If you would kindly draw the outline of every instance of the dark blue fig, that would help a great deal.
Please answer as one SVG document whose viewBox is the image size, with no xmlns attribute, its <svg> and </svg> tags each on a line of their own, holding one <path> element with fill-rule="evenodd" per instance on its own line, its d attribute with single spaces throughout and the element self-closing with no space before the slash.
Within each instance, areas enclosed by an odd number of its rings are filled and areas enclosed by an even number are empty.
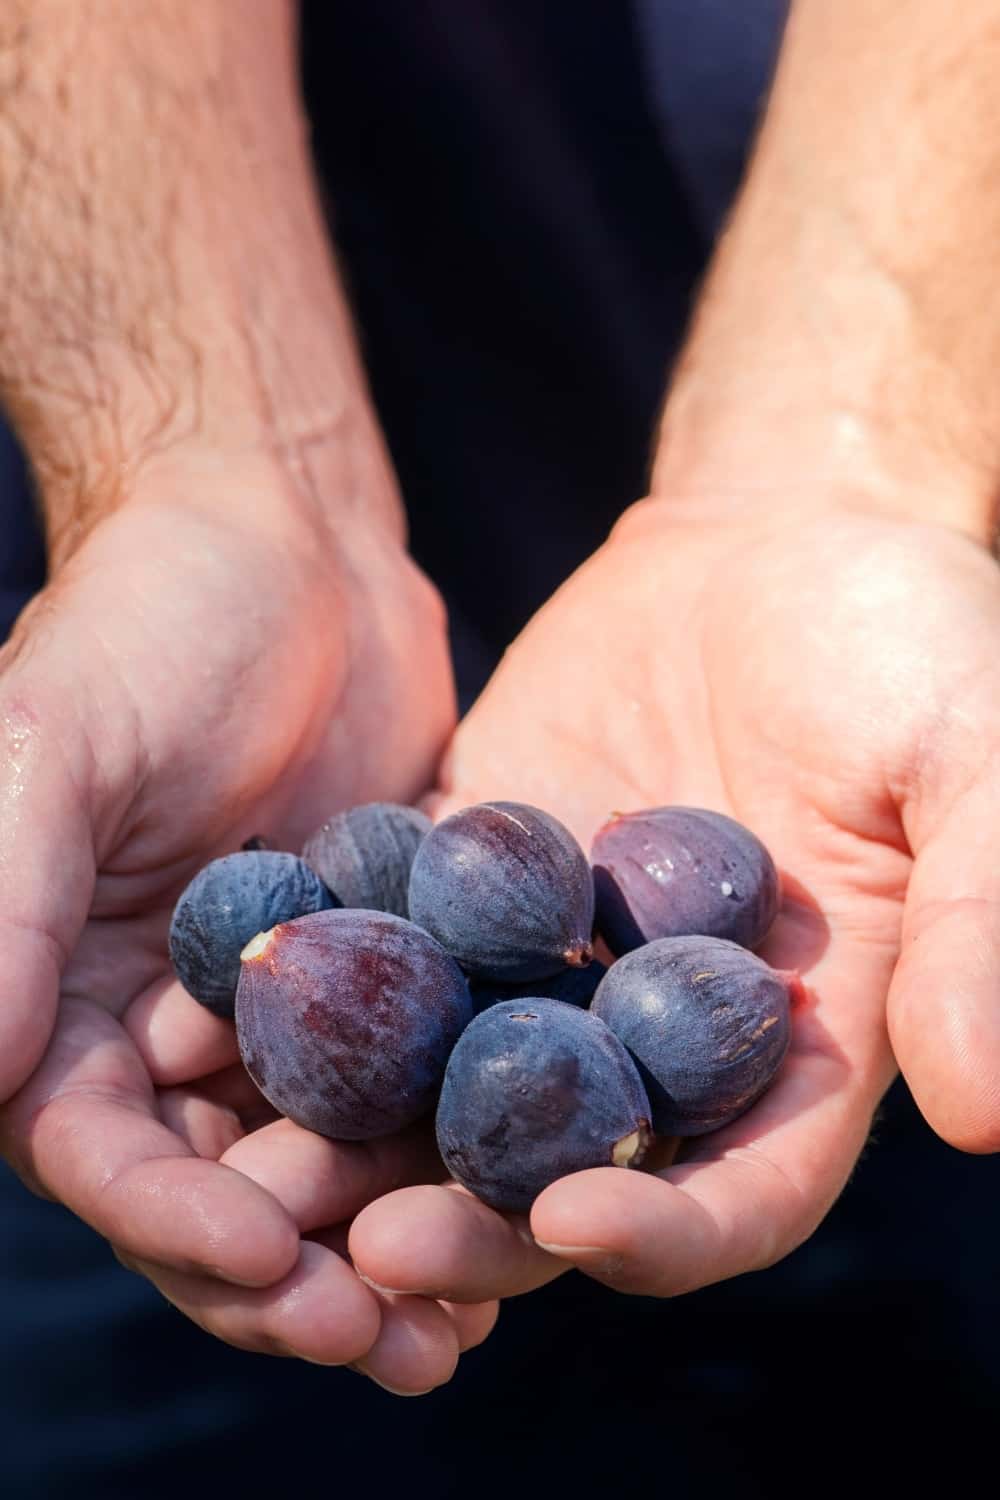
<svg viewBox="0 0 1000 1500">
<path fill-rule="evenodd" d="M 727 1124 L 749 1108 L 771 1084 L 786 1054 L 790 1037 L 790 997 L 803 989 L 798 975 L 772 969 L 764 961 L 732 941 L 696 936 L 659 939 L 629 953 L 612 965 L 598 988 L 590 1009 L 616 1033 L 638 1064 L 652 1105 L 652 1122 L 659 1135 L 701 1135 Z"/>
<path fill-rule="evenodd" d="M 450 1174 L 493 1209 L 526 1213 L 539 1192 L 564 1175 L 595 1166 L 638 1166 L 649 1143 L 650 1106 L 634 1062 L 607 1026 L 591 1013 L 555 999 L 527 998 L 502 1002 L 481 1013 L 464 1031 L 448 1061 L 435 1124 L 439 1149 Z"/>
<path fill-rule="evenodd" d="M 656 938 L 698 934 L 724 938 L 751 949 L 763 940 L 777 915 L 780 899 L 779 878 L 775 864 L 761 841 L 740 823 L 720 813 L 695 808 L 667 806 L 613 817 L 598 833 L 592 846 L 598 929 L 612 951 L 620 955 Z"/>
<path fill-rule="evenodd" d="M 568 965 L 583 967 L 592 959 L 593 881 L 585 855 L 569 831 L 552 816 L 533 807 L 514 802 L 494 802 L 466 808 L 435 826 L 418 848 L 411 873 L 409 900 L 411 918 L 432 934 L 472 975 L 508 983 L 552 976 Z"/>
<path fill-rule="evenodd" d="M 432 826 L 430 819 L 415 808 L 389 803 L 371 803 L 336 813 L 306 841 L 301 855 L 344 906 L 385 911 L 407 918 L 410 871 L 417 848 Z"/>
<path fill-rule="evenodd" d="M 204 867 L 187 886 L 175 906 L 169 933 L 169 952 L 176 974 L 187 991 L 215 1013 L 232 1018 L 240 966 L 240 951 L 257 933 L 285 921 L 334 906 L 335 899 L 316 874 L 299 857 L 288 853 L 255 848 L 223 856 Z"/>
<path fill-rule="evenodd" d="M 389 1134 L 409 1125 L 433 1107 L 451 1049 L 473 1014 L 467 983 L 459 967 L 431 937 L 408 921 L 392 914 L 340 908 L 300 918 L 259 935 L 244 950 L 236 1004 L 237 1037 L 243 1062 L 257 1086 L 276 1109 L 303 1127 L 336 1139 L 363 1140 Z"/>
<path fill-rule="evenodd" d="M 583 1008 L 588 1007 L 599 984 L 607 971 L 604 965 L 595 960 L 583 968 L 567 967 L 548 979 L 525 981 L 506 986 L 495 981 L 472 981 L 470 985 L 473 1002 L 477 1013 L 503 1001 L 531 997 L 555 999 Z"/>
</svg>

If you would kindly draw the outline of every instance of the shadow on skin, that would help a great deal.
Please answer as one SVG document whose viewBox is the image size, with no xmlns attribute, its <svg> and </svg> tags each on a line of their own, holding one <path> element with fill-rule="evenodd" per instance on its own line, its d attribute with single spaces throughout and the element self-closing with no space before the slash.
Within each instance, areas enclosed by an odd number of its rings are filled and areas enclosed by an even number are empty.
<svg viewBox="0 0 1000 1500">
<path fill-rule="evenodd" d="M 830 928 L 816 900 L 804 885 L 784 870 L 780 870 L 781 905 L 774 923 L 767 936 L 757 949 L 758 955 L 774 968 L 796 970 L 803 975 L 816 965 L 826 952 L 831 938 Z"/>
</svg>

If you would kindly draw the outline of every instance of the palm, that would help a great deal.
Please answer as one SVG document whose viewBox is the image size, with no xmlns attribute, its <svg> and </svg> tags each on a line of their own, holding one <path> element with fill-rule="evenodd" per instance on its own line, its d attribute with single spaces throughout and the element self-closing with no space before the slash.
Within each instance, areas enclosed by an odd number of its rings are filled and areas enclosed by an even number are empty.
<svg viewBox="0 0 1000 1500">
<path fill-rule="evenodd" d="M 947 815 L 958 775 L 964 789 L 995 746 L 1000 589 L 991 559 L 957 536 L 841 514 L 791 534 L 756 525 L 690 528 L 652 504 L 633 511 L 609 544 L 567 584 L 524 632 L 455 740 L 440 811 L 488 796 L 535 801 L 565 818 L 586 844 L 609 813 L 674 801 L 726 810 L 758 831 L 786 877 L 786 904 L 764 952 L 777 964 L 804 970 L 812 1001 L 797 1017 L 791 1054 L 773 1091 L 733 1127 L 694 1143 L 662 1178 L 601 1169 L 555 1185 L 536 1204 L 530 1224 L 538 1241 L 568 1248 L 559 1256 L 623 1287 L 672 1292 L 766 1263 L 811 1233 L 845 1182 L 893 1069 L 885 1013 L 909 890 L 908 924 L 920 928 L 932 907 L 910 854 Z M 417 1211 L 412 1193 L 368 1208 L 351 1241 L 364 1271 L 392 1286 L 409 1287 L 389 1218 Z M 487 1280 L 454 1278 L 455 1249 L 432 1253 L 413 1273 L 424 1287 L 485 1290 Z M 512 1260 L 519 1255 L 526 1284 L 551 1272 L 504 1241 L 496 1230 L 497 1290 L 517 1290 Z M 908 1039 L 905 994 L 895 1008 L 904 1049 Z M 919 1078 L 933 1109 L 941 1079 Z"/>
<path fill-rule="evenodd" d="M 94 769 L 133 794 L 98 823 L 94 887 L 86 925 L 64 976 L 64 989 L 120 1013 L 136 995 L 167 972 L 165 933 L 177 889 L 212 856 L 236 848 L 250 834 L 263 833 L 279 847 L 293 848 L 331 808 L 379 796 L 413 797 L 427 784 L 450 721 L 450 687 L 432 606 L 428 628 L 418 616 L 428 603 L 426 588 L 400 555 L 392 559 L 393 576 L 372 587 L 364 632 L 376 643 L 360 661 L 350 638 L 344 573 L 330 553 L 281 557 L 252 538 L 226 535 L 224 553 L 212 526 L 168 521 L 158 537 L 154 518 L 126 515 L 94 537 L 60 599 L 59 633 L 71 638 L 101 624 L 89 659 L 89 696 L 100 700 L 102 764 Z M 419 631 L 426 672 L 419 694 L 400 643 Z M 95 726 L 67 713 L 61 733 L 85 739 Z M 121 599 L 109 602 L 103 578 L 127 574 Z M 378 608 L 379 597 L 392 597 L 393 613 Z M 168 592 L 165 579 L 183 580 Z"/>
</svg>

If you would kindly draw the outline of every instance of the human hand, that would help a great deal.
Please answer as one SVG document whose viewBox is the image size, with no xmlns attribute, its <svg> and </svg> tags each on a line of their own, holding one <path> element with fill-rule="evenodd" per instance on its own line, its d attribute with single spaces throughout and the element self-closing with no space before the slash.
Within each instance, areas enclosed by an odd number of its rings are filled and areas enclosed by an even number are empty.
<svg viewBox="0 0 1000 1500">
<path fill-rule="evenodd" d="M 379 1381 L 408 1392 L 440 1383 L 495 1314 L 377 1296 L 348 1267 L 340 1223 L 371 1195 L 420 1173 L 426 1149 L 417 1136 L 365 1146 L 334 1146 L 269 1115 L 238 1064 L 233 1029 L 188 998 L 170 978 L 165 937 L 173 899 L 196 868 L 259 832 L 288 847 L 339 803 L 415 795 L 426 786 L 454 715 L 442 613 L 434 593 L 406 558 L 403 511 L 370 401 L 313 183 L 300 100 L 294 6 L 260 0 L 251 28 L 226 0 L 106 4 L 100 27 L 68 26 L 64 0 L 32 0 L 31 24 L 10 29 L 3 174 L 18 189 L 5 197 L 0 398 L 30 460 L 48 533 L 52 583 L 24 616 L 0 660 L 0 940 L 5 985 L 0 1035 L 0 1143 L 25 1180 L 73 1208 L 197 1322 L 236 1345 L 358 1365 Z"/>
<path fill-rule="evenodd" d="M 966 7 L 943 64 L 935 5 L 885 4 L 873 30 L 869 4 L 793 5 L 751 163 L 701 289 L 687 342 L 675 363 L 650 487 L 661 499 L 639 507 L 526 629 L 458 735 L 440 811 L 485 797 L 526 798 L 562 816 L 586 842 L 611 810 L 682 801 L 730 811 L 760 833 L 792 880 L 765 956 L 804 969 L 816 999 L 796 1016 L 792 1051 L 776 1086 L 739 1122 L 686 1147 L 680 1163 L 659 1173 L 600 1170 L 555 1183 L 535 1202 L 530 1223 L 506 1222 L 455 1188 L 416 1188 L 372 1204 L 355 1222 L 350 1241 L 358 1266 L 380 1285 L 459 1297 L 519 1292 L 573 1264 L 620 1288 L 667 1295 L 771 1262 L 808 1236 L 844 1184 L 897 1058 L 930 1124 L 955 1145 L 978 1151 L 1000 1147 L 995 859 L 998 593 L 995 563 L 997 402 L 992 254 L 1000 196 L 989 191 L 998 38 L 986 0 Z M 905 145 L 888 164 L 880 147 L 890 123 L 904 126 Z"/>
<path fill-rule="evenodd" d="M 28 1183 L 71 1207 L 198 1323 L 231 1342 L 331 1363 L 354 1362 L 393 1387 L 422 1389 L 447 1377 L 461 1345 L 489 1326 L 492 1309 L 457 1312 L 408 1299 L 380 1299 L 359 1281 L 340 1254 L 343 1236 L 327 1232 L 375 1194 L 421 1172 L 428 1150 L 418 1135 L 369 1146 L 335 1146 L 270 1115 L 238 1064 L 233 1028 L 188 997 L 169 973 L 165 936 L 176 892 L 202 864 L 260 830 L 290 848 L 332 808 L 378 797 L 410 799 L 427 785 L 452 724 L 453 704 L 442 608 L 390 529 L 357 516 L 343 534 L 301 506 L 269 466 L 221 476 L 178 467 L 147 482 L 97 528 L 25 614 L 0 659 L 0 722 L 5 746 L 0 781 L 0 900 L 5 998 L 0 1014 L 0 1092 L 4 1151 Z"/>
<path fill-rule="evenodd" d="M 573 1265 L 620 1290 L 667 1296 L 773 1263 L 808 1237 L 838 1196 L 864 1143 L 874 1111 L 894 1072 L 891 1046 L 926 1117 L 944 1138 L 969 1151 L 1000 1147 L 997 886 L 994 831 L 1000 808 L 995 762 L 1000 733 L 1000 576 L 986 549 L 946 527 L 906 523 L 844 504 L 792 524 L 786 514 L 707 517 L 704 508 L 661 499 L 632 508 L 606 545 L 560 590 L 523 633 L 456 737 L 437 812 L 496 796 L 535 802 L 564 819 L 585 845 L 612 810 L 681 802 L 727 811 L 760 833 L 787 878 L 783 910 L 763 952 L 776 966 L 801 968 L 812 998 L 794 1017 L 791 1051 L 775 1085 L 751 1111 L 723 1131 L 686 1143 L 679 1164 L 652 1173 L 599 1168 L 554 1183 L 535 1203 L 529 1221 L 502 1218 L 454 1186 L 409 1187 L 373 1203 L 354 1221 L 349 1244 L 357 1267 L 378 1286 L 471 1302 L 528 1290 Z"/>
</svg>

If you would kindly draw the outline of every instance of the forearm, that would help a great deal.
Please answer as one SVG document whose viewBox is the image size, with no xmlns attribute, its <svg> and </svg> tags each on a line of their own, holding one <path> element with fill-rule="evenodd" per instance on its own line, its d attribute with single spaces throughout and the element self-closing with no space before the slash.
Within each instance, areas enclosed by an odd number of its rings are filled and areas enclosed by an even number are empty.
<svg viewBox="0 0 1000 1500">
<path fill-rule="evenodd" d="M 57 560 L 72 550 L 99 517 L 128 498 L 146 469 L 174 464 L 178 456 L 205 465 L 281 468 L 289 504 L 349 521 L 367 511 L 401 532 L 402 521 L 391 475 L 373 419 L 312 183 L 296 81 L 293 8 L 288 0 L 254 0 L 252 7 L 212 0 L 0 0 L 4 108 L 0 130 L 0 393 L 36 468 Z"/>
<path fill-rule="evenodd" d="M 1000 15 L 993 0 L 975 0 L 946 12 L 936 0 L 796 0 L 752 169 L 712 267 L 667 404 L 654 475 L 653 491 L 754 502 L 793 509 L 837 495 L 864 494 L 873 504 L 954 525 L 983 537 L 992 533 L 1000 456 L 1000 99 L 994 84 L 1000 64 Z"/>
</svg>

